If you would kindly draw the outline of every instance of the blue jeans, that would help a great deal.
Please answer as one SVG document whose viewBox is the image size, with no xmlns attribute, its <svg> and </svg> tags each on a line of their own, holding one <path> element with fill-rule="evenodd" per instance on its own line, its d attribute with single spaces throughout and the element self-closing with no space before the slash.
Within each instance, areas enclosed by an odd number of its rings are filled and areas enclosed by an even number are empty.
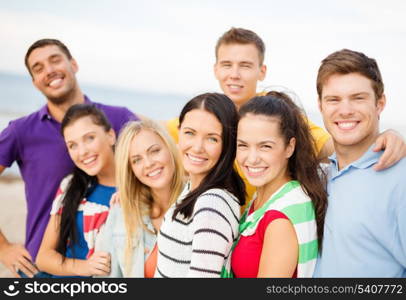
<svg viewBox="0 0 406 300">
<path fill-rule="evenodd" d="M 45 272 L 39 272 L 35 274 L 33 278 L 52 278 L 52 275 Z M 22 278 L 30 278 L 27 275 L 20 270 L 19 269 L 18 273 L 21 277 Z"/>
</svg>

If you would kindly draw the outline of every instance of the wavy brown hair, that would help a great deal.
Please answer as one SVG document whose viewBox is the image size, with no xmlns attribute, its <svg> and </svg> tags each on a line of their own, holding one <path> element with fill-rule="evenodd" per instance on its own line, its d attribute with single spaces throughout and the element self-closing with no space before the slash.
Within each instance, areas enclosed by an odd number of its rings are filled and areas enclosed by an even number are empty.
<svg viewBox="0 0 406 300">
<path fill-rule="evenodd" d="M 197 96 L 190 100 L 182 109 L 179 119 L 179 129 L 181 126 L 187 113 L 193 110 L 203 110 L 211 114 L 221 123 L 222 129 L 222 150 L 219 159 L 197 187 L 186 195 L 182 202 L 177 204 L 173 214 L 172 219 L 174 220 L 178 213 L 181 213 L 184 217 L 188 218 L 192 217 L 195 204 L 198 198 L 207 190 L 217 188 L 226 190 L 235 196 L 239 201 L 240 205 L 244 204 L 246 195 L 244 182 L 243 181 L 233 166 L 236 154 L 236 140 L 238 120 L 238 114 L 235 105 L 226 95 L 217 93 L 206 93 Z"/>
<path fill-rule="evenodd" d="M 246 114 L 261 115 L 268 117 L 275 117 L 279 119 L 279 129 L 286 146 L 292 138 L 295 138 L 296 144 L 294 151 L 288 162 L 288 169 L 290 177 L 300 183 L 303 190 L 309 197 L 314 205 L 317 228 L 319 250 L 321 250 L 324 230 L 324 221 L 327 207 L 326 176 L 320 166 L 320 162 L 317 157 L 315 141 L 312 136 L 304 113 L 293 101 L 287 94 L 281 92 L 271 91 L 265 96 L 261 96 L 253 98 L 242 107 L 239 112 L 241 120 Z"/>
</svg>

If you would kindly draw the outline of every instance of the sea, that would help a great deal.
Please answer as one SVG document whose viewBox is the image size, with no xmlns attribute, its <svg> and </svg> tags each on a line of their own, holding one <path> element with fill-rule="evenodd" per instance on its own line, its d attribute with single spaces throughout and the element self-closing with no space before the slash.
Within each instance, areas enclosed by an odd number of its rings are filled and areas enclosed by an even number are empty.
<svg viewBox="0 0 406 300">
<path fill-rule="evenodd" d="M 135 113 L 157 120 L 168 120 L 178 116 L 185 103 L 196 95 L 191 95 L 156 93 L 102 86 L 80 83 L 81 90 L 93 101 L 108 104 L 126 107 Z M 2 72 L 0 72 L 0 131 L 4 129 L 10 121 L 31 113 L 42 107 L 46 102 L 44 97 L 34 86 L 29 75 L 24 75 Z M 15 163 L 11 168 L 5 170 L 4 175 L 19 176 L 19 170 Z"/>
<path fill-rule="evenodd" d="M 80 83 L 82 91 L 94 101 L 119 106 L 125 106 L 135 113 L 157 120 L 168 120 L 178 116 L 185 103 L 198 94 L 177 94 L 150 92 L 87 84 Z M 44 105 L 46 101 L 43 95 L 36 89 L 32 83 L 31 78 L 28 74 L 24 75 L 4 72 L 0 71 L 0 131 L 4 129 L 10 121 L 35 111 Z M 392 128 L 396 130 L 406 138 L 406 127 L 404 123 L 400 124 L 387 119 L 381 122 L 381 130 Z M 306 111 L 308 118 L 321 127 L 323 123 L 319 111 Z M 6 169 L 3 174 L 14 177 L 19 175 L 18 167 L 14 164 L 11 168 Z"/>
</svg>

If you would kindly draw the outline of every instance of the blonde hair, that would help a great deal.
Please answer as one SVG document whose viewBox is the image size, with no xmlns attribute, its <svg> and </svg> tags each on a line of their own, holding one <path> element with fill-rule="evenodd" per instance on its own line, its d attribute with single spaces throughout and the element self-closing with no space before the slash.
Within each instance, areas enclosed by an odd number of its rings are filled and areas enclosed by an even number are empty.
<svg viewBox="0 0 406 300">
<path fill-rule="evenodd" d="M 125 275 L 129 276 L 131 269 L 131 260 L 134 243 L 133 239 L 137 240 L 136 234 L 140 228 L 148 230 L 145 225 L 142 219 L 144 215 L 150 215 L 153 201 L 151 189 L 137 179 L 132 170 L 129 156 L 131 143 L 136 136 L 143 130 L 147 130 L 157 134 L 168 148 L 172 157 L 175 171 L 171 185 L 171 193 L 169 205 L 172 205 L 178 197 L 182 189 L 184 181 L 184 173 L 181 161 L 176 145 L 164 128 L 157 123 L 149 119 L 145 119 L 141 121 L 132 121 L 126 124 L 120 133 L 116 147 L 115 155 L 116 169 L 116 182 L 122 210 L 126 232 L 126 246 L 124 255 L 125 267 Z"/>
</svg>

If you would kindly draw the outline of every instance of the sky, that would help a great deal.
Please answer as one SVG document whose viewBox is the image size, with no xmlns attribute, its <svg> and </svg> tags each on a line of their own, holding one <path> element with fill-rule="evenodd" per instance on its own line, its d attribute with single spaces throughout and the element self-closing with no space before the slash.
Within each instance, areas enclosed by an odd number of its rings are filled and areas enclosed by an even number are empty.
<svg viewBox="0 0 406 300">
<path fill-rule="evenodd" d="M 253 30 L 261 36 L 266 45 L 265 63 L 268 68 L 267 78 L 259 85 L 259 89 L 270 87 L 286 88 L 296 93 L 306 111 L 317 111 L 317 98 L 315 86 L 317 70 L 322 59 L 332 52 L 345 48 L 363 52 L 378 61 L 382 73 L 388 102 L 381 120 L 387 127 L 406 127 L 404 119 L 406 96 L 404 87 L 406 64 L 406 1 L 398 0 L 341 0 L 333 1 L 310 0 L 304 1 L 244 0 L 224 1 L 162 0 L 136 1 L 124 0 L 51 0 L 17 0 L 0 2 L 0 71 L 27 75 L 23 62 L 26 50 L 37 39 L 48 37 L 60 39 L 68 46 L 79 64 L 79 82 L 119 88 L 150 92 L 185 94 L 190 95 L 210 91 L 220 91 L 213 75 L 214 49 L 217 39 L 231 27 L 241 27 Z"/>
</svg>

